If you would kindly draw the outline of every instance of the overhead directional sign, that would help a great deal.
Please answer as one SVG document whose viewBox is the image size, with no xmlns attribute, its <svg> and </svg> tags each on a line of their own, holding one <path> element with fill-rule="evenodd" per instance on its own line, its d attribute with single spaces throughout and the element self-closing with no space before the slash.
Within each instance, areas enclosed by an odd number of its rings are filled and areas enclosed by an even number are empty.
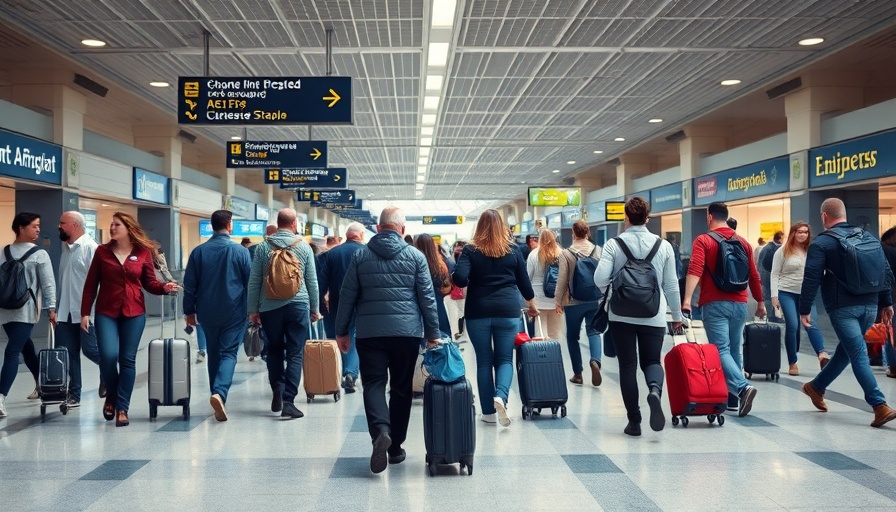
<svg viewBox="0 0 896 512">
<path fill-rule="evenodd" d="M 422 221 L 423 225 L 440 224 L 463 224 L 464 220 L 464 216 L 423 216 Z"/>
<path fill-rule="evenodd" d="M 285 167 L 294 168 L 325 168 L 327 164 L 327 141 L 233 141 L 227 143 L 227 168 L 268 168 L 272 167 L 281 168 Z"/>
<path fill-rule="evenodd" d="M 300 190 L 297 194 L 297 200 L 302 201 L 308 201 L 339 205 L 344 205 L 348 207 L 354 206 L 355 202 L 355 190 L 341 189 L 343 190 L 322 191 L 324 190 Z"/>
<path fill-rule="evenodd" d="M 178 123 L 185 124 L 226 125 L 286 125 L 309 124 L 351 124 L 353 111 L 352 102 L 352 77 L 180 77 L 178 88 Z"/>
<path fill-rule="evenodd" d="M 347 187 L 347 170 L 343 168 L 329 168 L 323 169 L 303 168 L 265 169 L 265 183 L 273 183 L 280 184 L 281 189 L 330 188 L 343 189 Z"/>
</svg>

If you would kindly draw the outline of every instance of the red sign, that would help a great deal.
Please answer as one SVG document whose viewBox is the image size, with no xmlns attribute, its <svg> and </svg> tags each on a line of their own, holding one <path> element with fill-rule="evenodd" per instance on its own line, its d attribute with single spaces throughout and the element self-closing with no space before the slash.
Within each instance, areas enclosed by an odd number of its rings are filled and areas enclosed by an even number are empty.
<svg viewBox="0 0 896 512">
<path fill-rule="evenodd" d="M 717 191 L 717 179 L 714 177 L 698 180 L 697 183 L 696 192 L 697 198 L 703 198 L 715 196 Z"/>
</svg>

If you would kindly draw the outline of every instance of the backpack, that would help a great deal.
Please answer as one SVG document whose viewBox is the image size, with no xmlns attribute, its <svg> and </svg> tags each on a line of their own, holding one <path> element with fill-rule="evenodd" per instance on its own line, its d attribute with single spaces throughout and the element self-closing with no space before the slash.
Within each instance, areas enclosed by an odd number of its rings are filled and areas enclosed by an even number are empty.
<svg viewBox="0 0 896 512">
<path fill-rule="evenodd" d="M 288 300 L 293 298 L 301 288 L 303 277 L 301 262 L 292 249 L 302 240 L 300 239 L 286 247 L 281 247 L 271 244 L 272 248 L 269 258 L 267 273 L 265 279 L 265 291 L 267 299 Z"/>
<path fill-rule="evenodd" d="M 880 241 L 868 232 L 858 227 L 851 227 L 845 230 L 837 228 L 827 230 L 822 233 L 831 237 L 838 241 L 843 259 L 843 274 L 839 276 L 829 269 L 825 269 L 832 274 L 838 282 L 842 286 L 852 295 L 862 295 L 886 290 L 891 285 L 887 270 L 887 262 Z"/>
<path fill-rule="evenodd" d="M 15 310 L 21 308 L 31 299 L 37 302 L 33 292 L 28 285 L 26 278 L 26 272 L 24 262 L 40 248 L 36 246 L 31 248 L 19 259 L 13 259 L 9 244 L 4 249 L 6 261 L 0 266 L 0 309 Z"/>
<path fill-rule="evenodd" d="M 567 250 L 574 256 L 576 260 L 574 268 L 569 278 L 569 292 L 572 299 L 583 302 L 591 302 L 599 300 L 601 296 L 601 292 L 594 282 L 594 274 L 596 270 L 598 262 L 591 255 L 597 247 L 597 245 L 588 256 L 583 256 L 570 250 Z"/>
<path fill-rule="evenodd" d="M 728 238 L 714 231 L 710 231 L 708 235 L 718 243 L 716 271 L 710 275 L 717 289 L 723 292 L 739 292 L 747 289 L 750 275 L 750 262 L 745 248 L 739 237 L 735 234 Z"/>
<path fill-rule="evenodd" d="M 614 314 L 621 316 L 635 318 L 652 318 L 658 314 L 660 305 L 660 288 L 657 274 L 651 261 L 661 247 L 662 239 L 657 239 L 647 256 L 643 259 L 635 258 L 620 236 L 613 238 L 627 258 L 621 269 L 613 276 L 612 281 L 613 292 L 609 300 L 611 309 Z"/>
<path fill-rule="evenodd" d="M 548 298 L 555 298 L 556 288 L 559 272 L 559 260 L 544 267 L 543 283 L 544 295 Z"/>
</svg>

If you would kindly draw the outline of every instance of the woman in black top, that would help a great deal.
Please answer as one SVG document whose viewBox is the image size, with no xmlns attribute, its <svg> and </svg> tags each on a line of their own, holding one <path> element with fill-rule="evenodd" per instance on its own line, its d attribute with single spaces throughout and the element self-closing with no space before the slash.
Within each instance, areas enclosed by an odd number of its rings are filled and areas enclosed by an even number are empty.
<svg viewBox="0 0 896 512">
<path fill-rule="evenodd" d="M 506 408 L 513 375 L 513 356 L 514 340 L 519 328 L 519 293 L 526 299 L 529 316 L 537 316 L 538 312 L 534 300 L 534 294 L 522 254 L 511 242 L 507 229 L 497 210 L 489 209 L 480 216 L 472 242 L 463 249 L 453 276 L 454 285 L 467 288 L 465 312 L 467 331 L 476 353 L 478 389 L 483 421 L 487 423 L 499 422 L 505 427 L 511 423 Z"/>
</svg>

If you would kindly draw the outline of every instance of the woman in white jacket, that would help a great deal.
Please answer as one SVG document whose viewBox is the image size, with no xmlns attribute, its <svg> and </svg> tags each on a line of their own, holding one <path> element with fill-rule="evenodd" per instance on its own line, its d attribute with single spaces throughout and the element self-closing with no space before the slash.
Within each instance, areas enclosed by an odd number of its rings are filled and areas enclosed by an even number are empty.
<svg viewBox="0 0 896 512">
<path fill-rule="evenodd" d="M 546 336 L 550 339 L 560 341 L 563 335 L 564 313 L 558 313 L 555 308 L 556 280 L 554 280 L 554 293 L 547 295 L 544 287 L 546 270 L 553 265 L 559 275 L 559 260 L 562 249 L 559 245 L 553 232 L 549 230 L 543 230 L 539 237 L 539 246 L 532 250 L 527 259 L 527 270 L 535 295 L 536 306 L 539 311 L 538 322 L 543 322 L 542 326 L 547 329 L 547 333 L 535 333 L 539 336 Z"/>
<path fill-rule="evenodd" d="M 660 361 L 660 357 L 666 329 L 666 310 L 671 310 L 673 322 L 681 322 L 680 296 L 673 250 L 669 243 L 646 229 L 651 205 L 639 197 L 633 197 L 625 203 L 625 231 L 616 238 L 610 240 L 606 243 L 594 276 L 595 283 L 604 291 L 628 259 L 619 243 L 620 239 L 634 258 L 645 259 L 652 251 L 656 243 L 660 243 L 650 262 L 657 278 L 659 292 L 658 311 L 651 317 L 638 317 L 624 316 L 629 311 L 614 311 L 611 290 L 608 302 L 609 336 L 616 349 L 620 370 L 620 385 L 629 423 L 624 430 L 626 435 L 637 436 L 641 434 L 641 418 L 637 377 L 636 373 L 640 355 L 640 363 L 649 391 L 647 401 L 650 408 L 650 426 L 655 431 L 663 430 L 665 423 L 661 402 L 664 373 Z"/>
</svg>

